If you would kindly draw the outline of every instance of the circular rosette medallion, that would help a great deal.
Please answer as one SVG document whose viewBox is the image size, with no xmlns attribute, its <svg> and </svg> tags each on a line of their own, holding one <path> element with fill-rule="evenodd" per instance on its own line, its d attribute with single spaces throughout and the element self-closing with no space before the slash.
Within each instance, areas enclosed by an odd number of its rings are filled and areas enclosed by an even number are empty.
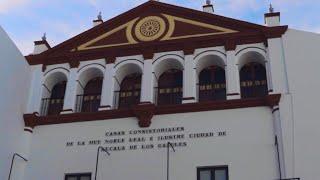
<svg viewBox="0 0 320 180">
<path fill-rule="evenodd" d="M 161 18 L 156 16 L 150 16 L 142 19 L 138 22 L 135 28 L 135 34 L 137 38 L 141 41 L 151 41 L 155 40 L 159 38 L 164 34 L 166 27 L 165 21 Z"/>
</svg>

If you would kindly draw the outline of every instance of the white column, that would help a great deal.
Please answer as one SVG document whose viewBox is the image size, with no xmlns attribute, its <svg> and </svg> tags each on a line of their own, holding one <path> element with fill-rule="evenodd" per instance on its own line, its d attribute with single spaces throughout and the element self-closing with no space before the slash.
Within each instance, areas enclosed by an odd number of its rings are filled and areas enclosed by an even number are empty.
<svg viewBox="0 0 320 180">
<path fill-rule="evenodd" d="M 287 93 L 289 90 L 288 83 L 286 75 L 287 75 L 285 61 L 284 53 L 281 38 L 275 38 L 273 39 L 268 39 L 268 48 L 270 64 L 270 71 L 272 75 L 273 94 L 274 93 Z"/>
<path fill-rule="evenodd" d="M 282 177 L 282 178 L 286 178 L 285 164 L 284 155 L 284 149 L 282 132 L 280 116 L 280 111 L 279 106 L 275 106 L 272 111 L 273 115 L 274 125 L 274 132 L 276 139 L 277 143 L 276 141 L 276 157 L 279 163 L 278 166 L 280 165 L 280 170 Z"/>
<path fill-rule="evenodd" d="M 31 113 L 38 112 L 39 114 L 41 104 L 42 92 L 43 74 L 42 69 L 42 65 L 35 65 L 37 66 L 32 66 L 32 76 L 31 85 L 29 90 L 29 94 L 27 112 L 25 113 Z"/>
<path fill-rule="evenodd" d="M 265 62 L 265 66 L 267 79 L 268 91 L 270 93 L 274 92 L 273 91 L 272 78 L 270 68 L 271 70 L 270 65 L 270 61 L 268 58 Z"/>
<path fill-rule="evenodd" d="M 75 68 L 71 68 L 70 71 L 67 84 L 65 96 L 64 101 L 63 112 L 62 110 L 61 114 L 66 114 L 70 113 L 75 112 L 75 108 L 77 93 L 77 88 L 78 84 L 77 79 L 77 69 Z"/>
<path fill-rule="evenodd" d="M 115 76 L 114 68 L 114 64 L 107 64 L 106 67 L 104 75 L 102 91 L 101 97 L 101 101 L 99 110 L 101 111 L 105 110 L 109 110 L 113 108 L 114 108 L 114 88 L 115 80 L 114 76 Z"/>
<path fill-rule="evenodd" d="M 227 51 L 227 57 L 226 76 L 226 82 L 227 94 L 227 98 L 228 100 L 235 99 L 240 99 L 241 97 L 240 92 L 241 94 L 240 87 L 240 78 L 238 65 L 236 64 L 236 60 L 235 51 L 233 50 L 229 51 Z"/>
<path fill-rule="evenodd" d="M 145 60 L 144 63 L 142 79 L 141 93 L 141 97 L 140 102 L 147 103 L 147 102 L 154 103 L 154 79 L 152 63 L 153 62 L 152 59 L 147 59 L 149 60 Z"/>
<path fill-rule="evenodd" d="M 192 103 L 196 102 L 196 86 L 197 88 L 196 81 L 196 75 L 197 75 L 195 66 L 194 55 L 185 55 L 185 62 L 183 74 L 183 99 L 182 103 Z"/>
</svg>

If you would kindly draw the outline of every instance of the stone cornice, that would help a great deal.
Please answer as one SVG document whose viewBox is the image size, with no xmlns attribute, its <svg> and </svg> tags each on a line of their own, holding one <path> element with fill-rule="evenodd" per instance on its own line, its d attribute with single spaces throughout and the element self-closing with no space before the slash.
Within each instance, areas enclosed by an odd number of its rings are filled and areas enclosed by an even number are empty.
<svg viewBox="0 0 320 180">
<path fill-rule="evenodd" d="M 25 114 L 24 116 L 25 126 L 32 128 L 43 125 L 61 124 L 68 123 L 83 122 L 105 120 L 111 120 L 123 118 L 134 117 L 138 118 L 138 123 L 140 127 L 150 127 L 152 120 L 153 115 L 173 114 L 182 113 L 198 112 L 207 111 L 222 110 L 243 108 L 256 107 L 260 107 L 264 106 L 273 107 L 278 105 L 281 97 L 280 93 L 274 95 L 269 95 L 265 97 L 244 99 L 230 100 L 217 101 L 194 103 L 176 105 L 158 106 L 153 105 L 155 104 L 147 103 L 137 105 L 130 109 L 122 109 L 101 111 L 92 113 L 82 113 L 64 114 L 52 116 L 39 116 L 35 113 L 31 114 Z"/>
</svg>

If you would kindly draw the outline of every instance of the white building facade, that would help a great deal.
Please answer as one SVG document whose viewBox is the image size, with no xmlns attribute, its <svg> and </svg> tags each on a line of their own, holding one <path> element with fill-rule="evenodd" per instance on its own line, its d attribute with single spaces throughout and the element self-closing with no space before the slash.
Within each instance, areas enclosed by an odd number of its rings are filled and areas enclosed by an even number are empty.
<svg viewBox="0 0 320 180">
<path fill-rule="evenodd" d="M 317 66 L 320 35 L 294 30 L 280 24 L 280 13 L 272 12 L 265 14 L 265 25 L 263 26 L 215 15 L 211 4 L 204 5 L 204 12 L 179 7 L 155 1 L 149 1 L 104 23 L 100 17 L 95 22 L 93 28 L 55 47 L 51 48 L 45 39 L 35 42 L 35 50 L 33 54 L 26 57 L 30 67 L 29 94 L 23 114 L 24 127 L 17 130 L 21 135 L 18 149 L 13 149 L 8 154 L 16 152 L 24 158 L 13 161 L 11 179 L 39 180 L 44 179 L 88 180 L 93 179 L 140 179 L 233 180 L 244 180 L 297 179 L 314 180 L 320 176 L 317 166 L 320 161 L 318 154 L 320 131 L 318 131 L 317 108 L 319 84 Z M 7 157 L 5 167 L 11 166 Z"/>
<path fill-rule="evenodd" d="M 0 138 L 1 145 L 0 150 L 0 160 L 1 164 L 0 173 L 0 179 L 7 179 L 9 174 L 12 157 L 15 153 L 23 154 L 25 151 L 25 144 L 28 133 L 23 131 L 24 127 L 23 117 L 22 116 L 26 111 L 29 93 L 28 93 L 31 71 L 29 66 L 25 59 L 18 49 L 11 40 L 3 29 L 0 26 L 0 53 L 1 55 L 0 60 L 2 63 L 0 67 L 1 74 L 0 79 L 3 83 L 0 87 L 0 91 L 2 95 L 0 106 L 0 114 L 1 120 L 0 129 L 1 133 Z M 16 169 L 22 170 L 21 167 L 25 165 L 24 160 L 17 157 L 14 158 L 23 165 L 16 166 Z"/>
</svg>

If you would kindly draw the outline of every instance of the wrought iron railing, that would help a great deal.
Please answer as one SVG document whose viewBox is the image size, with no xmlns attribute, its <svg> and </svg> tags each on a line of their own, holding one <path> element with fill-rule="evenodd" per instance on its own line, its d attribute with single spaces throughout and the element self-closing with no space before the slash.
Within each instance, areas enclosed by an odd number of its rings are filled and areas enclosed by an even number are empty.
<svg viewBox="0 0 320 180">
<path fill-rule="evenodd" d="M 76 112 L 96 112 L 98 111 L 100 106 L 101 94 L 84 94 L 80 95 L 77 95 L 76 106 Z"/>
<path fill-rule="evenodd" d="M 41 116 L 52 115 L 56 115 L 60 114 L 63 109 L 64 99 L 65 98 L 43 98 L 42 100 L 40 114 Z"/>
<path fill-rule="evenodd" d="M 120 108 L 118 109 L 128 108 L 132 107 L 132 106 L 140 103 L 140 98 L 141 90 L 139 89 L 135 89 L 137 90 L 123 91 L 115 91 L 114 93 L 114 97 L 115 107 Z"/>
<path fill-rule="evenodd" d="M 154 91 L 155 96 L 155 103 L 160 106 L 162 105 L 166 105 L 181 104 L 183 96 L 182 87 L 156 87 Z"/>
<path fill-rule="evenodd" d="M 218 84 L 220 83 L 207 83 L 205 84 L 200 84 L 198 85 L 199 89 L 199 99 L 200 103 L 202 101 L 219 100 L 226 100 L 226 84 L 224 83 Z"/>
<path fill-rule="evenodd" d="M 240 85 L 241 85 L 241 95 L 243 98 L 258 97 L 262 97 L 267 95 L 268 93 L 267 81 L 265 80 L 258 80 L 254 81 L 242 81 Z"/>
</svg>

